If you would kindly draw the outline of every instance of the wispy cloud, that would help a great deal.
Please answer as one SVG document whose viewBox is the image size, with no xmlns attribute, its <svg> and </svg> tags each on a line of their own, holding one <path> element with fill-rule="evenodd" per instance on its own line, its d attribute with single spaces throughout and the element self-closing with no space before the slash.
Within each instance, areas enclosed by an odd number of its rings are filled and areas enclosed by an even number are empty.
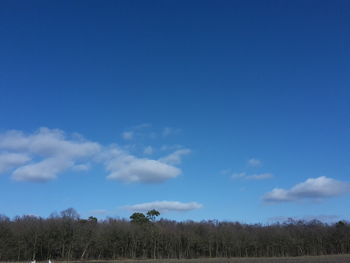
<svg viewBox="0 0 350 263">
<path fill-rule="evenodd" d="M 231 169 L 224 169 L 220 171 L 220 174 L 224 175 L 228 175 L 232 173 Z"/>
<path fill-rule="evenodd" d="M 289 189 L 275 188 L 272 191 L 267 193 L 263 197 L 264 202 L 287 202 L 296 201 L 304 199 L 321 199 L 333 197 L 337 196 L 342 195 L 350 191 L 350 184 L 347 182 L 338 181 L 334 179 L 323 176 L 316 178 L 310 178 L 303 182 L 296 185 Z"/>
<path fill-rule="evenodd" d="M 136 125 L 131 127 L 123 132 L 121 135 L 123 139 L 128 141 L 137 139 L 138 138 L 148 137 L 152 137 L 153 132 L 150 132 L 149 129 L 150 127 L 151 129 L 152 125 L 148 123 L 141 123 L 143 124 Z"/>
<path fill-rule="evenodd" d="M 76 171 L 88 171 L 90 168 L 90 164 L 86 163 L 82 164 L 77 164 L 72 167 L 73 170 Z"/>
<path fill-rule="evenodd" d="M 169 164 L 180 164 L 184 155 L 187 155 L 191 153 L 191 150 L 189 149 L 179 149 L 168 155 L 159 159 L 162 162 Z"/>
<path fill-rule="evenodd" d="M 133 128 L 133 129 L 138 130 L 143 129 L 150 128 L 153 126 L 149 123 L 140 123 L 142 124 L 135 125 Z"/>
<path fill-rule="evenodd" d="M 273 175 L 270 173 L 260 173 L 262 174 L 258 174 L 248 175 L 246 178 L 246 179 L 251 180 L 264 180 L 273 178 Z"/>
<path fill-rule="evenodd" d="M 162 151 L 170 151 L 174 150 L 183 149 L 184 147 L 184 146 L 177 144 L 175 145 L 162 145 L 160 149 Z"/>
<path fill-rule="evenodd" d="M 153 202 L 137 204 L 129 206 L 125 206 L 124 208 L 132 211 L 138 211 L 143 212 L 148 211 L 154 209 L 164 213 L 165 212 L 175 211 L 179 212 L 183 212 L 198 209 L 203 207 L 203 205 L 196 202 L 182 203 L 183 202 L 173 201 L 156 201 L 154 202 Z"/>
<path fill-rule="evenodd" d="M 236 173 L 231 176 L 232 179 L 237 179 L 254 180 L 264 180 L 273 178 L 273 175 L 270 173 L 265 173 L 249 175 L 245 173 Z"/>
<path fill-rule="evenodd" d="M 262 161 L 261 160 L 254 158 L 252 158 L 248 160 L 248 165 L 252 167 L 258 167 L 262 165 Z"/>
<path fill-rule="evenodd" d="M 122 138 L 125 140 L 132 140 L 134 137 L 134 132 L 132 131 L 126 131 L 122 133 Z"/>
<path fill-rule="evenodd" d="M 235 173 L 231 175 L 231 178 L 234 179 L 241 179 L 246 177 L 247 176 L 246 173 L 242 173 L 244 172 L 240 173 Z M 226 173 L 226 170 L 225 171 Z"/>
<path fill-rule="evenodd" d="M 167 137 L 171 135 L 178 134 L 180 131 L 181 133 L 181 130 L 176 128 L 168 127 L 164 127 L 162 131 L 162 135 L 163 137 Z"/>
<path fill-rule="evenodd" d="M 145 147 L 143 152 L 144 154 L 149 155 L 153 154 L 154 150 L 152 146 L 149 146 Z"/>
<path fill-rule="evenodd" d="M 231 174 L 231 179 L 235 179 L 254 180 L 265 180 L 270 179 L 274 177 L 273 174 L 269 173 L 261 173 L 249 174 L 245 172 L 236 173 L 232 173 L 231 169 L 226 169 L 221 171 L 221 174 L 227 174 L 225 175 Z M 258 159 L 252 158 L 247 161 L 248 165 L 252 167 L 258 167 L 262 165 L 262 161 Z"/>
</svg>

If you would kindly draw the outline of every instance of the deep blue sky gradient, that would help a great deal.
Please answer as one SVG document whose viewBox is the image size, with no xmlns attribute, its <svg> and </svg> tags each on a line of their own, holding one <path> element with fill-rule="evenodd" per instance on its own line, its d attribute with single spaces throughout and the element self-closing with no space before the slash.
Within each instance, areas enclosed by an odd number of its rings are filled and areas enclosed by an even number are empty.
<svg viewBox="0 0 350 263">
<path fill-rule="evenodd" d="M 4 1 L 0 2 L 0 132 L 15 129 L 30 133 L 41 127 L 57 128 L 69 133 L 77 132 L 86 138 L 107 145 L 113 143 L 123 145 L 122 132 L 142 123 L 150 123 L 152 132 L 160 133 L 165 126 L 181 130 L 177 134 L 164 138 L 153 139 L 139 138 L 136 143 L 160 148 L 164 144 L 180 144 L 192 150 L 192 154 L 186 157 L 181 166 L 184 175 L 158 185 L 126 184 L 107 180 L 101 167 L 95 167 L 85 175 L 65 173 L 47 184 L 14 181 L 7 175 L 0 176 L 0 213 L 11 215 L 29 213 L 46 216 L 53 211 L 73 206 L 85 217 L 94 209 L 114 210 L 111 216 L 128 217 L 128 212 L 119 208 L 124 205 L 161 200 L 198 201 L 204 208 L 186 213 L 168 213 L 165 217 L 181 220 L 190 218 L 196 220 L 213 218 L 254 222 L 267 222 L 270 217 L 296 217 L 328 215 L 350 219 L 350 213 L 344 209 L 350 200 L 349 194 L 320 201 L 267 205 L 261 201 L 261 196 L 276 187 L 288 188 L 309 178 L 325 176 L 346 182 L 350 179 L 350 1 L 191 1 Z M 221 171 L 226 169 L 236 173 L 243 172 L 252 173 L 269 172 L 275 176 L 270 180 L 258 181 L 233 180 Z M 259 168 L 247 167 L 247 161 L 251 158 L 260 159 L 264 164 Z"/>
</svg>

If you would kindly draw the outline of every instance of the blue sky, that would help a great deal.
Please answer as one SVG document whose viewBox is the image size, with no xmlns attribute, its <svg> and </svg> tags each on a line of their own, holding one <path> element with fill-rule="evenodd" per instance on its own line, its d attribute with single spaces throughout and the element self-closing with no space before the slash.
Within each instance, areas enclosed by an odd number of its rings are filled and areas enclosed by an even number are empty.
<svg viewBox="0 0 350 263">
<path fill-rule="evenodd" d="M 0 1 L 0 212 L 9 216 L 32 214 L 45 217 L 52 212 L 74 207 L 84 217 L 94 215 L 102 218 L 109 216 L 126 218 L 134 211 L 145 211 L 150 208 L 161 210 L 163 217 L 178 220 L 216 219 L 267 223 L 279 218 L 320 218 L 325 220 L 350 219 L 350 213 L 345 209 L 350 200 L 350 87 L 350 2 L 344 1 L 241 1 Z"/>
</svg>

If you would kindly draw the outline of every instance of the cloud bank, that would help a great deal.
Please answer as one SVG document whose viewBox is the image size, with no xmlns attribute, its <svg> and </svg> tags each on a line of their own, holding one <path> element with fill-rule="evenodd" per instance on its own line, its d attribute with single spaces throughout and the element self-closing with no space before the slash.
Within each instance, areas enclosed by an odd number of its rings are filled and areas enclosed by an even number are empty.
<svg viewBox="0 0 350 263">
<path fill-rule="evenodd" d="M 29 134 L 20 131 L 12 130 L 0 134 L 0 174 L 9 173 L 12 179 L 19 181 L 46 182 L 55 179 L 60 174 L 67 171 L 88 171 L 92 165 L 102 165 L 107 173 L 107 178 L 113 180 L 117 180 L 129 183 L 159 183 L 178 176 L 182 173 L 181 169 L 174 165 L 180 164 L 182 156 L 189 153 L 189 149 L 184 149 L 176 151 L 165 157 L 155 160 L 147 158 L 140 158 L 129 153 L 116 145 L 103 146 L 99 143 L 86 140 L 79 134 L 67 135 L 64 131 L 57 129 L 51 129 L 43 127 L 33 133 Z"/>
<path fill-rule="evenodd" d="M 154 202 L 153 202 L 137 204 L 130 206 L 125 206 L 126 209 L 133 211 L 146 212 L 153 209 L 157 210 L 164 213 L 165 212 L 175 211 L 178 212 L 184 212 L 201 208 L 203 207 L 202 204 L 195 202 L 184 203 L 176 201 L 156 201 Z"/>
<path fill-rule="evenodd" d="M 338 181 L 324 176 L 316 178 L 310 178 L 305 181 L 294 186 L 290 189 L 275 188 L 270 192 L 266 193 L 263 197 L 264 202 L 286 202 L 297 201 L 305 199 L 321 199 L 333 197 L 337 196 L 342 195 L 350 191 L 350 183 Z"/>
</svg>

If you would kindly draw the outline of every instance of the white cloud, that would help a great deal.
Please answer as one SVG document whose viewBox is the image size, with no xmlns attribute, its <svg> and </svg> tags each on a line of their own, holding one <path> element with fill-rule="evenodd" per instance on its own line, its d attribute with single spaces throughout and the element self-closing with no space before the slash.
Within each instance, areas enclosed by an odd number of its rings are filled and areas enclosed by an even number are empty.
<svg viewBox="0 0 350 263">
<path fill-rule="evenodd" d="M 71 168 L 75 171 L 88 171 L 90 168 L 90 164 L 77 164 L 75 165 Z"/>
<path fill-rule="evenodd" d="M 121 150 L 116 148 L 111 148 L 106 155 L 106 160 L 105 162 L 106 170 L 110 172 L 107 178 L 117 180 L 123 181 L 129 183 L 139 182 L 146 183 L 159 183 L 169 179 L 174 178 L 181 174 L 181 170 L 178 168 L 160 161 L 144 158 L 138 158 L 132 155 L 128 154 Z"/>
<path fill-rule="evenodd" d="M 269 202 L 278 202 L 291 201 L 295 199 L 296 198 L 292 197 L 288 191 L 289 190 L 286 190 L 278 188 L 275 188 L 271 191 L 264 195 L 263 200 Z"/>
<path fill-rule="evenodd" d="M 154 150 L 152 146 L 147 146 L 146 148 L 145 146 L 144 153 L 144 154 L 149 155 L 153 154 Z"/>
<path fill-rule="evenodd" d="M 55 179 L 60 174 L 67 171 L 87 171 L 91 165 L 98 163 L 102 163 L 108 173 L 107 179 L 113 179 L 131 183 L 135 182 L 146 183 L 159 183 L 178 176 L 182 173 L 181 169 L 173 165 L 180 163 L 182 155 L 190 153 L 188 149 L 179 150 L 161 160 L 155 160 L 147 158 L 139 158 L 130 154 L 125 150 L 115 145 L 105 147 L 97 143 L 85 140 L 81 135 L 68 136 L 62 130 L 41 128 L 32 134 L 26 134 L 20 131 L 10 131 L 0 134 L 0 174 L 9 171 L 13 179 L 17 181 L 21 181 L 44 182 Z M 154 149 L 150 146 L 145 149 L 145 154 L 150 154 Z"/>
<path fill-rule="evenodd" d="M 58 173 L 60 173 L 69 168 L 73 166 L 73 162 L 69 160 L 62 158 L 48 158 L 41 161 L 33 164 L 29 164 L 18 168 L 12 173 L 12 178 L 17 181 L 28 181 L 43 182 L 55 179 Z"/>
<path fill-rule="evenodd" d="M 3 153 L 1 154 L 0 155 L 0 173 L 3 173 L 13 168 L 26 163 L 32 159 L 26 154 L 18 153 Z"/>
<path fill-rule="evenodd" d="M 159 159 L 159 161 L 170 164 L 180 164 L 182 159 L 182 156 L 187 155 L 191 153 L 191 150 L 189 149 L 179 149 L 172 153 L 167 156 L 164 157 Z"/>
<path fill-rule="evenodd" d="M 276 188 L 271 191 L 267 193 L 263 196 L 263 200 L 267 202 L 285 202 L 296 201 L 304 199 L 321 199 L 333 197 L 341 195 L 346 193 L 350 191 L 350 185 L 348 182 L 344 182 L 338 181 L 334 179 L 323 176 L 316 178 L 310 178 L 305 181 L 294 186 L 290 189 L 286 189 Z"/>
<path fill-rule="evenodd" d="M 75 136 L 69 139 L 63 131 L 56 129 L 41 128 L 32 134 L 28 134 L 18 131 L 10 131 L 0 134 L 0 151 L 5 151 L 18 161 L 16 163 L 12 162 L 12 166 L 7 168 L 14 168 L 12 175 L 12 179 L 19 181 L 47 181 L 56 178 L 57 174 L 74 167 L 76 161 L 94 157 L 101 149 L 101 146 L 97 143 L 84 140 L 81 136 Z M 29 160 L 28 156 L 32 156 L 32 162 L 25 165 Z"/>
<path fill-rule="evenodd" d="M 94 154 L 100 150 L 100 145 L 97 143 L 86 141 L 80 137 L 68 139 L 63 131 L 56 129 L 41 128 L 33 134 L 27 135 L 19 131 L 10 131 L 0 135 L 0 149 L 9 151 L 35 154 L 44 157 L 54 157 L 58 156 L 68 158 L 82 158 L 90 156 Z"/>
<path fill-rule="evenodd" d="M 134 136 L 134 132 L 132 131 L 126 131 L 122 133 L 122 135 L 123 139 L 128 140 L 132 140 Z"/>
<path fill-rule="evenodd" d="M 154 209 L 164 213 L 165 212 L 173 211 L 182 212 L 198 209 L 202 207 L 203 207 L 203 205 L 196 202 L 182 203 L 183 202 L 173 201 L 157 201 L 153 202 L 137 204 L 130 206 L 126 206 L 125 208 L 132 211 L 136 211 L 145 212 Z"/>
<path fill-rule="evenodd" d="M 231 176 L 232 179 L 238 179 L 255 180 L 263 180 L 270 179 L 274 176 L 270 173 L 264 173 L 258 174 L 248 175 L 245 173 L 236 173 Z"/>
<path fill-rule="evenodd" d="M 248 161 L 248 165 L 252 167 L 258 167 L 262 165 L 262 161 L 258 159 L 252 158 L 249 160 Z"/>
</svg>

